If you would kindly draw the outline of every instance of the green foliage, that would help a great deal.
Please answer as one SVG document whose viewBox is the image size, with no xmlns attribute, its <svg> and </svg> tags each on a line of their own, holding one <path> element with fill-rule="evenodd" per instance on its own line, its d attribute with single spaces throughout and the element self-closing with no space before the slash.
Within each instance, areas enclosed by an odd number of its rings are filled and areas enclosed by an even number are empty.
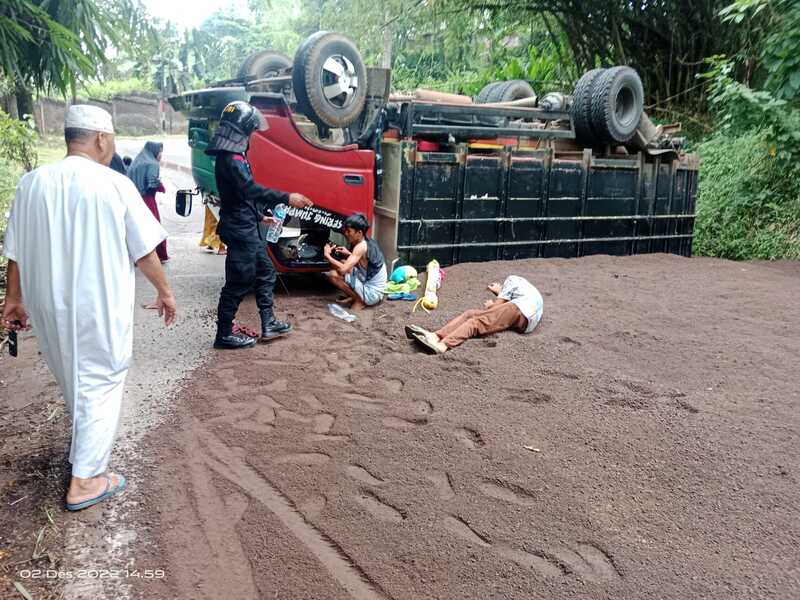
<svg viewBox="0 0 800 600">
<path fill-rule="evenodd" d="M 272 7 L 260 7 L 253 21 L 230 15 L 225 11 L 217 11 L 203 23 L 198 32 L 200 37 L 198 41 L 205 63 L 202 79 L 208 83 L 235 77 L 240 66 L 247 56 L 258 51 L 269 49 L 282 52 L 292 57 L 304 37 L 296 30 L 295 20 L 298 15 L 292 2 L 278 6 L 276 2 Z"/>
<path fill-rule="evenodd" d="M 21 120 L 12 119 L 0 109 L 0 158 L 20 166 L 27 171 L 34 169 L 37 165 L 36 145 L 38 137 L 31 119 Z"/>
<path fill-rule="evenodd" d="M 486 72 L 489 76 L 486 81 L 523 80 L 530 82 L 538 93 L 556 90 L 571 93 L 574 83 L 577 78 L 577 71 L 574 63 L 561 61 L 551 43 L 527 46 L 527 52 L 521 56 L 514 56 L 507 52 L 502 53 L 491 61 L 493 66 Z"/>
<path fill-rule="evenodd" d="M 36 145 L 37 137 L 31 122 L 12 119 L 0 109 L 0 239 L 2 239 L 15 189 L 20 176 L 23 171 L 28 171 L 36 167 L 37 161 Z"/>
<path fill-rule="evenodd" d="M 108 101 L 115 96 L 120 95 L 126 95 L 141 92 L 151 92 L 156 91 L 151 81 L 135 77 L 118 80 L 95 81 L 84 85 L 81 95 L 85 95 L 93 99 Z"/>
<path fill-rule="evenodd" d="M 760 67 L 767 74 L 763 83 L 765 88 L 772 91 L 777 98 L 791 100 L 800 98 L 800 4 L 795 0 L 737 0 L 720 12 L 724 22 L 740 25 L 748 20 L 758 23 L 761 33 L 758 44 Z"/>
<path fill-rule="evenodd" d="M 729 135 L 739 135 L 746 132 L 759 131 L 768 143 L 770 154 L 787 168 L 800 159 L 800 111 L 785 100 L 774 96 L 769 90 L 755 90 L 732 78 L 733 66 L 731 62 L 721 57 L 712 57 L 708 61 L 712 68 L 702 76 L 708 81 L 711 114 L 716 118 L 718 130 Z"/>
<path fill-rule="evenodd" d="M 0 157 L 0 240 L 3 239 L 11 205 L 14 195 L 16 186 L 22 173 L 22 168 L 18 165 L 10 161 L 3 157 Z"/>
<path fill-rule="evenodd" d="M 709 59 L 711 69 L 702 77 L 707 78 L 711 110 L 717 124 L 717 131 L 698 147 L 702 162 L 695 234 L 695 253 L 735 259 L 755 259 L 800 258 L 800 110 L 795 109 L 786 101 L 765 90 L 754 90 L 733 78 L 734 68 L 732 62 L 721 57 Z"/>
<path fill-rule="evenodd" d="M 756 129 L 745 133 L 717 133 L 698 147 L 702 162 L 695 228 L 694 254 L 741 260 L 750 259 L 800 259 L 800 168 L 797 164 L 788 167 L 774 155 L 768 132 Z"/>
<path fill-rule="evenodd" d="M 81 79 L 94 77 L 100 64 L 105 62 L 108 49 L 111 45 L 124 46 L 124 37 L 132 23 L 139 23 L 134 14 L 140 9 L 132 0 L 4 0 L 0 5 L 0 71 L 24 87 L 30 86 L 39 91 L 50 91 L 54 89 L 64 94 L 74 90 Z"/>
</svg>

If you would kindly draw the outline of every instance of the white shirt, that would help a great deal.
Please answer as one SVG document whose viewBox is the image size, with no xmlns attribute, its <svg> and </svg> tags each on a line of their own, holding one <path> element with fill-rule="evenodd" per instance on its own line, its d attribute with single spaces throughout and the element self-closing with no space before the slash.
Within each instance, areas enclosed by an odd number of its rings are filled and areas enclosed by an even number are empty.
<svg viewBox="0 0 800 600">
<path fill-rule="evenodd" d="M 502 289 L 498 297 L 509 301 L 515 304 L 526 318 L 529 323 L 524 333 L 529 333 L 533 331 L 541 319 L 543 311 L 543 299 L 539 291 L 532 284 L 522 277 L 511 275 L 504 281 Z"/>
<path fill-rule="evenodd" d="M 135 290 L 134 263 L 152 251 L 168 235 L 156 220 L 129 179 L 87 158 L 72 156 L 27 173 L 19 183 L 5 235 L 4 255 L 19 265 L 23 302 L 37 336 L 42 354 L 60 386 L 73 417 L 73 465 L 80 463 L 79 473 L 97 472 L 110 449 L 103 422 L 115 424 L 123 385 L 131 357 Z M 76 451 L 76 437 L 81 443 Z"/>
<path fill-rule="evenodd" d="M 98 163 L 77 155 L 27 173 L 19 183 L 6 232 L 4 250 L 5 256 L 19 264 L 23 301 L 38 337 L 59 345 L 63 343 L 92 342 L 80 350 L 102 353 L 102 363 L 114 371 L 127 367 L 132 341 L 132 319 L 134 304 L 134 263 L 154 249 L 167 235 L 145 204 L 132 182 L 126 177 Z M 72 348 L 60 347 L 59 353 L 68 353 Z M 83 339 L 73 339 L 75 332 Z"/>
</svg>

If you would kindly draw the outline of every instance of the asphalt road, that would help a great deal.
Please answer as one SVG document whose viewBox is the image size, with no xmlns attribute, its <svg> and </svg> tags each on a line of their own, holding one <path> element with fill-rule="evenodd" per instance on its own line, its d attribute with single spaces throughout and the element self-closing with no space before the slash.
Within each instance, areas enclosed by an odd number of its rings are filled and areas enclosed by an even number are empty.
<svg viewBox="0 0 800 600">
<path fill-rule="evenodd" d="M 180 135 L 160 136 L 155 136 L 149 139 L 164 144 L 163 157 L 163 161 L 184 167 L 191 168 L 190 152 L 185 134 Z M 129 156 L 133 159 L 139 153 L 148 139 L 147 138 L 132 138 L 118 137 L 116 140 L 117 152 L 122 156 Z"/>
</svg>

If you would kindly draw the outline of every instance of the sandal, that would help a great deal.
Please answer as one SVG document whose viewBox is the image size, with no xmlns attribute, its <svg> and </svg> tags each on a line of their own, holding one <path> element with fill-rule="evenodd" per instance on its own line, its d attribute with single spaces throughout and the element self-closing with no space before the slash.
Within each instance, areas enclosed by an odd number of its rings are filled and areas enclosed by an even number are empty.
<svg viewBox="0 0 800 600">
<path fill-rule="evenodd" d="M 78 503 L 66 503 L 67 510 L 72 511 L 79 511 L 97 504 L 123 491 L 126 487 L 126 479 L 121 474 L 117 474 L 119 481 L 117 485 L 112 488 L 112 480 L 110 475 L 104 473 L 103 477 L 106 477 L 107 483 L 105 491 L 98 496 Z"/>
</svg>

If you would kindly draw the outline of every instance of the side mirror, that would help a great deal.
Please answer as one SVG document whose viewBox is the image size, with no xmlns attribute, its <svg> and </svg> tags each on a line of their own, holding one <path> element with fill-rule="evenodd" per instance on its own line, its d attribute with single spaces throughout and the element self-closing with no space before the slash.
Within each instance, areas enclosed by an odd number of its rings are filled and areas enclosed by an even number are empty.
<svg viewBox="0 0 800 600">
<path fill-rule="evenodd" d="M 191 190 L 178 190 L 176 194 L 176 213 L 181 216 L 186 217 L 191 216 L 193 200 L 192 200 L 193 196 L 198 194 L 199 192 Z"/>
</svg>

